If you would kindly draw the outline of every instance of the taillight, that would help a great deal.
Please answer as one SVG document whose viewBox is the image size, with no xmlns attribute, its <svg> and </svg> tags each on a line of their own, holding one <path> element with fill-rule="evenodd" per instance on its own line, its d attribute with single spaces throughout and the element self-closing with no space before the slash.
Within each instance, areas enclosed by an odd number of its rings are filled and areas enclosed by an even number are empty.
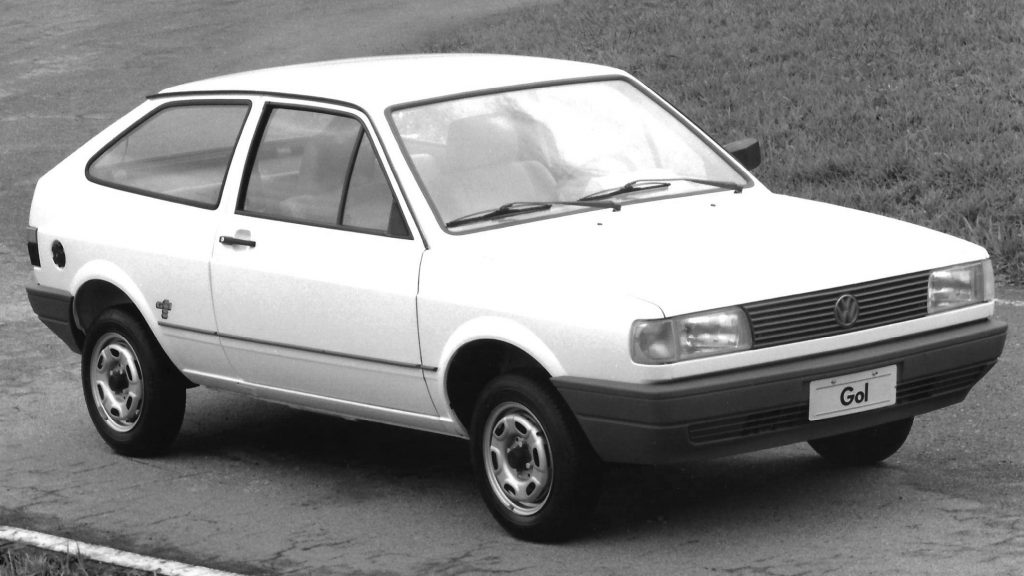
<svg viewBox="0 0 1024 576">
<path fill-rule="evenodd" d="M 26 231 L 26 238 L 31 265 L 37 268 L 41 266 L 38 244 L 38 232 L 36 227 L 28 227 Z"/>
</svg>

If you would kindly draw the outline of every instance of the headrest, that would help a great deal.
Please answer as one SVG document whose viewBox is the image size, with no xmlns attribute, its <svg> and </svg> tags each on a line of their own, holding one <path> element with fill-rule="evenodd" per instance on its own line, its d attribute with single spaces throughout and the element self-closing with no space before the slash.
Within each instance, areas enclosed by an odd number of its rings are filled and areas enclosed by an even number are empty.
<svg viewBox="0 0 1024 576">
<path fill-rule="evenodd" d="M 436 181 L 439 171 L 437 159 L 432 155 L 428 153 L 412 153 L 410 157 L 415 168 L 423 182 L 429 187 L 429 183 Z"/>
<path fill-rule="evenodd" d="M 518 160 L 518 136 L 511 120 L 504 116 L 493 114 L 464 118 L 451 123 L 448 132 L 446 160 L 449 170 L 466 170 L 495 164 L 510 163 Z"/>
<path fill-rule="evenodd" d="M 300 182 L 313 187 L 317 193 L 339 193 L 347 175 L 348 161 L 356 138 L 359 134 L 359 124 L 346 119 L 336 118 L 317 134 L 306 141 L 300 168 Z"/>
</svg>

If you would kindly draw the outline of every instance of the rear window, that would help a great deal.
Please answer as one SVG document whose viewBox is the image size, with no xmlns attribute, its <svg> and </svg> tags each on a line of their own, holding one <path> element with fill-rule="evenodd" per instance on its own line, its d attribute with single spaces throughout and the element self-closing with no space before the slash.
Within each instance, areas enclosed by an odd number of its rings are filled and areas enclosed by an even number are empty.
<svg viewBox="0 0 1024 576">
<path fill-rule="evenodd" d="M 104 149 L 88 166 L 87 175 L 92 181 L 125 190 L 193 205 L 212 208 L 217 206 L 229 164 L 249 109 L 249 103 L 230 103 L 174 104 L 156 110 Z"/>
</svg>

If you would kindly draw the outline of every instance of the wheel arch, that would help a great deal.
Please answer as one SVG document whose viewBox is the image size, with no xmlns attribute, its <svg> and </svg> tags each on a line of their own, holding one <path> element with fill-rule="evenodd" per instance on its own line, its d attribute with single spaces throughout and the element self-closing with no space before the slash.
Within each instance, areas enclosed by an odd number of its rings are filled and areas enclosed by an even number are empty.
<svg viewBox="0 0 1024 576">
<path fill-rule="evenodd" d="M 134 299 L 118 285 L 105 279 L 93 278 L 82 283 L 75 292 L 72 305 L 76 324 L 75 335 L 84 356 L 86 352 L 85 345 L 90 326 L 107 310 L 118 308 L 135 317 L 149 333 L 162 355 L 166 357 L 166 353 L 153 326 L 152 321 Z M 175 377 L 184 388 L 196 386 L 184 376 L 168 357 L 167 361 L 174 370 Z"/>
<path fill-rule="evenodd" d="M 83 267 L 76 275 L 72 285 L 74 321 L 79 332 L 86 334 L 90 325 L 95 321 L 104 310 L 114 307 L 123 307 L 136 314 L 155 336 L 154 321 L 144 303 L 144 297 L 140 289 L 131 281 L 126 273 L 109 263 L 96 262 L 91 266 Z"/>
<path fill-rule="evenodd" d="M 125 292 L 113 284 L 103 280 L 91 280 L 82 285 L 75 294 L 74 303 L 74 312 L 77 324 L 83 335 L 104 310 L 115 307 L 129 308 L 137 314 L 137 308 L 134 303 Z"/>
<path fill-rule="evenodd" d="M 543 384 L 550 385 L 550 377 L 563 375 L 564 371 L 554 354 L 537 335 L 520 324 L 504 319 L 480 319 L 458 330 L 449 341 L 448 351 L 443 356 L 446 360 L 439 369 L 442 378 L 444 397 L 453 416 L 466 432 L 470 429 L 474 406 L 481 390 L 490 380 L 502 373 L 519 373 L 531 376 Z"/>
</svg>

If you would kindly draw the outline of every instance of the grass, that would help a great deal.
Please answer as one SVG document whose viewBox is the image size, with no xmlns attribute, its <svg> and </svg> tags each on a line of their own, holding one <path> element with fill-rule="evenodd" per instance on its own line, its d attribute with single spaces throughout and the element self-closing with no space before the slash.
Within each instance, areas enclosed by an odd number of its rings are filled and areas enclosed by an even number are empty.
<svg viewBox="0 0 1024 576">
<path fill-rule="evenodd" d="M 0 576 L 143 576 L 151 573 L 104 564 L 83 558 L 77 554 L 52 552 L 19 544 L 0 542 Z"/>
<path fill-rule="evenodd" d="M 1003 282 L 1024 283 L 1024 51 L 1024 4 L 995 0 L 926 0 L 850 2 L 846 0 L 765 0 L 741 3 L 730 0 L 567 0 L 492 19 L 431 42 L 431 51 L 514 53 L 597 62 L 625 69 L 665 96 L 722 143 L 750 135 L 761 139 L 765 160 L 757 175 L 774 191 L 881 213 L 944 231 L 987 246 Z"/>
</svg>

